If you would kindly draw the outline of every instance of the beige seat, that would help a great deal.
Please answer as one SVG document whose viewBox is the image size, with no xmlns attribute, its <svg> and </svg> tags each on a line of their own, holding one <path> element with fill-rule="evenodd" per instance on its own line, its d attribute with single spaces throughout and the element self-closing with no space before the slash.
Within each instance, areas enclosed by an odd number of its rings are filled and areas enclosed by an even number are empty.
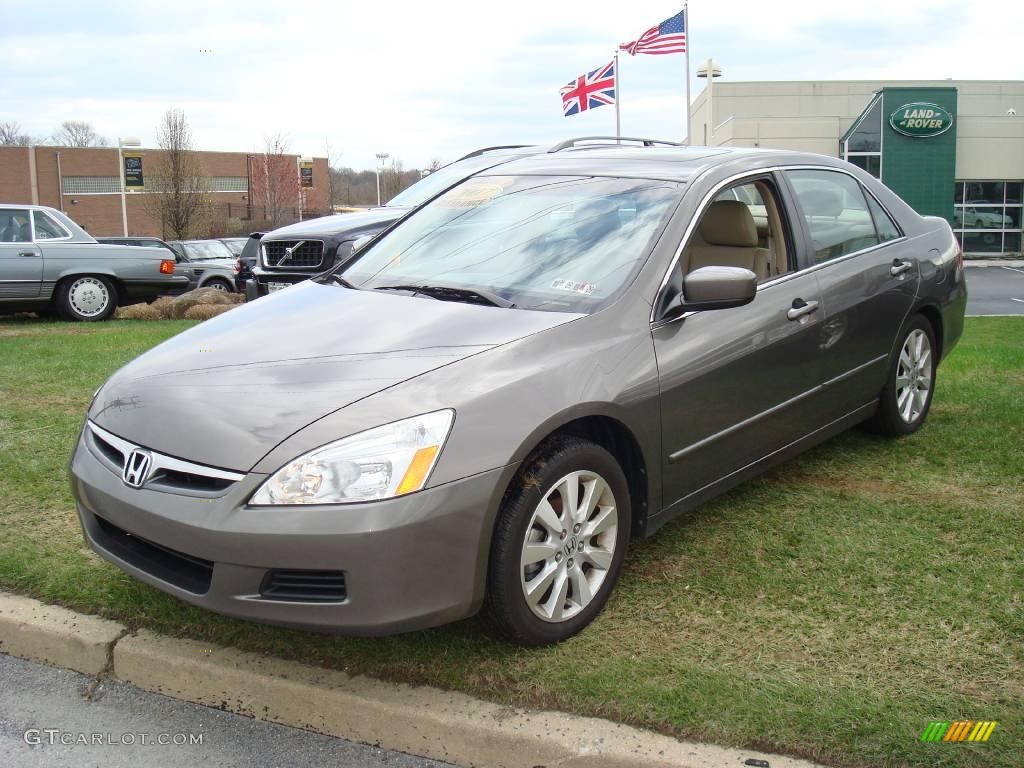
<svg viewBox="0 0 1024 768">
<path fill-rule="evenodd" d="M 717 200 L 709 206 L 698 226 L 700 239 L 695 238 L 688 249 L 687 272 L 706 266 L 731 266 L 749 269 L 757 275 L 759 281 L 767 279 L 770 273 L 770 251 L 759 246 L 758 230 L 751 212 L 745 203 L 734 200 Z"/>
</svg>

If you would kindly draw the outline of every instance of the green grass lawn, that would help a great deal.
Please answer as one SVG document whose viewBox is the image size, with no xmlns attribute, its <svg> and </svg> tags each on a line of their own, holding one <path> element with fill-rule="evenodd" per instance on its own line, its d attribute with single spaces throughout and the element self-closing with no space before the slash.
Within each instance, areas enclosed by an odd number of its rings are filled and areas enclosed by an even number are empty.
<svg viewBox="0 0 1024 768">
<path fill-rule="evenodd" d="M 92 554 L 83 543 L 66 480 L 67 460 L 92 393 L 112 371 L 147 348 L 191 325 L 186 321 L 65 324 L 30 321 L 0 322 L 0 587 L 126 623 L 384 678 L 459 689 L 499 702 L 538 706 L 608 717 L 688 738 L 779 751 L 848 766 L 1024 766 L 1024 318 L 970 318 L 961 344 L 939 370 L 937 395 L 926 427 L 914 436 L 894 442 L 852 431 L 705 506 L 632 547 L 621 582 L 602 616 L 582 635 L 556 648 L 525 650 L 494 640 L 474 621 L 383 640 L 335 638 L 248 624 L 195 609 L 137 582 Z M 985 719 L 1000 723 L 985 744 L 923 744 L 918 740 L 930 720 Z"/>
</svg>

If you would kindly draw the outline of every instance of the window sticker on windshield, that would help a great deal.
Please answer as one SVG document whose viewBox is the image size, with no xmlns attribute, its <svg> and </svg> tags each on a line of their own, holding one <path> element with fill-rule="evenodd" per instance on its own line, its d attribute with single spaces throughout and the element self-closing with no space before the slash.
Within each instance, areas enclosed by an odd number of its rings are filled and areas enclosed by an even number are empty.
<svg viewBox="0 0 1024 768">
<path fill-rule="evenodd" d="M 588 296 L 592 295 L 596 289 L 596 285 L 592 283 L 561 279 L 555 279 L 552 284 L 552 288 L 577 293 Z"/>
<path fill-rule="evenodd" d="M 479 178 L 470 179 L 439 197 L 437 201 L 438 205 L 449 208 L 470 208 L 479 206 L 491 201 L 502 193 L 515 180 L 509 177 L 491 177 Z"/>
</svg>

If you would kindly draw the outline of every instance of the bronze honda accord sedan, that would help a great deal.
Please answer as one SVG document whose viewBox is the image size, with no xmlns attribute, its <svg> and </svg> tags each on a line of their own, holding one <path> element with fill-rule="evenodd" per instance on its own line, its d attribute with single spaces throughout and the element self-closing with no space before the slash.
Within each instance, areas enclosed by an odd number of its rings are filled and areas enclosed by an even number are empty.
<svg viewBox="0 0 1024 768">
<path fill-rule="evenodd" d="M 433 626 L 485 611 L 492 625 L 519 644 L 541 645 L 566 639 L 587 626 L 604 606 L 620 573 L 629 543 L 757 473 L 862 421 L 894 437 L 916 431 L 928 415 L 939 363 L 961 336 L 966 295 L 961 251 L 946 220 L 921 216 L 871 176 L 836 159 L 790 152 L 644 146 L 585 146 L 568 142 L 469 178 L 435 197 L 333 270 L 185 331 L 118 370 L 96 394 L 71 463 L 73 490 L 87 541 L 98 553 L 134 576 L 195 605 L 257 621 L 343 633 L 382 634 Z"/>
</svg>

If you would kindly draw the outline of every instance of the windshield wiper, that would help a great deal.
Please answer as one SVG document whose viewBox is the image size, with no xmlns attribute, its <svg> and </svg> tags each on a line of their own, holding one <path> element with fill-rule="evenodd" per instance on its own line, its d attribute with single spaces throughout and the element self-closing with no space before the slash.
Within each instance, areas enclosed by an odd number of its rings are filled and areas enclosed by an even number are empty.
<svg viewBox="0 0 1024 768">
<path fill-rule="evenodd" d="M 354 285 L 339 273 L 332 273 L 327 276 L 329 279 L 345 288 L 358 290 L 356 286 Z"/>
<path fill-rule="evenodd" d="M 465 301 L 472 303 L 485 304 L 502 308 L 514 309 L 518 306 L 513 302 L 497 294 L 485 289 L 474 289 L 436 285 L 387 285 L 374 287 L 374 290 L 402 290 L 427 295 L 442 300 Z"/>
</svg>

